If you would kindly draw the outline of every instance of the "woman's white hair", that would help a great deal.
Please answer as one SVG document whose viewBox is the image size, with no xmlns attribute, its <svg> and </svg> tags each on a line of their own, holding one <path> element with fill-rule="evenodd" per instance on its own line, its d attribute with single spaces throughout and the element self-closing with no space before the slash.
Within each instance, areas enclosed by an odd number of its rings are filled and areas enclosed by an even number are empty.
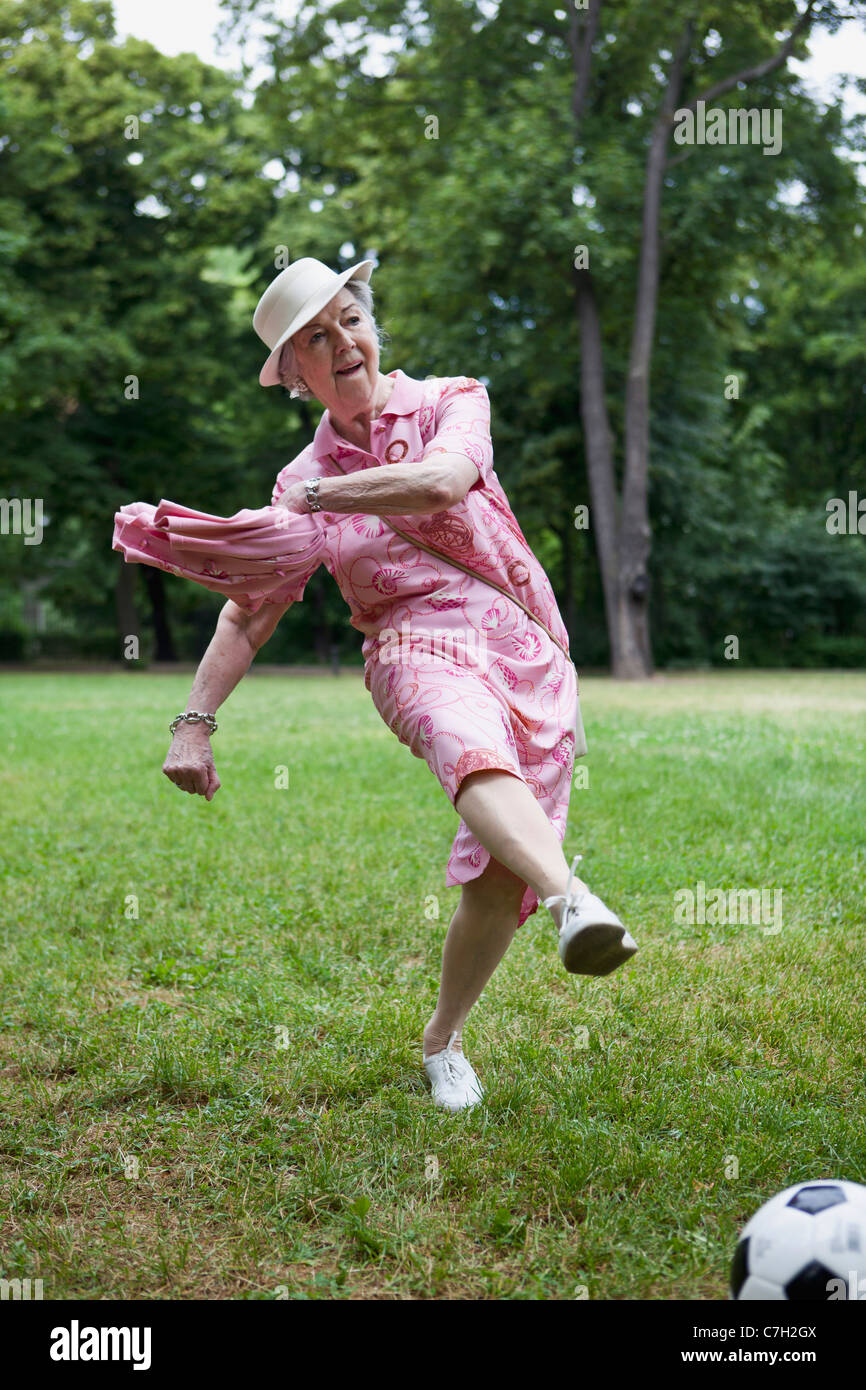
<svg viewBox="0 0 866 1390">
<path fill-rule="evenodd" d="M 303 400 L 313 399 L 313 393 L 305 384 L 301 390 L 295 385 L 296 379 L 301 376 L 291 339 L 287 339 L 283 346 L 279 357 L 278 370 L 281 384 L 290 391 L 291 397 Z M 383 333 L 376 321 L 374 314 L 373 295 L 369 282 L 358 279 L 350 279 L 343 287 L 352 293 L 371 324 L 381 350 L 388 335 Z"/>
</svg>

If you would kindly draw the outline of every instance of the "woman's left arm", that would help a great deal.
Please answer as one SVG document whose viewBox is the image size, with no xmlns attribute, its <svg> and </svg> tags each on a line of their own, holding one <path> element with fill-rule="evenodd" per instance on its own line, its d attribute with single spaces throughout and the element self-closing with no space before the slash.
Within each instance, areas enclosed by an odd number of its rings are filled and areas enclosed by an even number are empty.
<svg viewBox="0 0 866 1390">
<path fill-rule="evenodd" d="M 322 477 L 317 491 L 323 512 L 389 516 L 431 513 L 446 510 L 461 501 L 480 475 L 476 466 L 466 455 L 436 451 L 435 463 L 431 454 L 419 461 L 384 465 L 343 476 Z M 277 504 L 299 513 L 308 512 L 304 484 L 300 482 L 288 487 Z"/>
</svg>

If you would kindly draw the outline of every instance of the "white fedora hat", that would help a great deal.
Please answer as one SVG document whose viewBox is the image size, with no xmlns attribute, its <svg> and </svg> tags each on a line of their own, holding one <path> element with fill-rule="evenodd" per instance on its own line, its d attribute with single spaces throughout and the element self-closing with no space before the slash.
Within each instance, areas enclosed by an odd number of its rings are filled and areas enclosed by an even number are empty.
<svg viewBox="0 0 866 1390">
<path fill-rule="evenodd" d="M 260 372 L 259 381 L 264 386 L 280 384 L 278 366 L 281 349 L 286 340 L 324 308 L 346 283 L 353 278 L 369 281 L 375 261 L 365 260 L 338 274 L 315 258 L 300 258 L 280 272 L 260 298 L 253 317 L 253 328 L 271 352 Z"/>
</svg>

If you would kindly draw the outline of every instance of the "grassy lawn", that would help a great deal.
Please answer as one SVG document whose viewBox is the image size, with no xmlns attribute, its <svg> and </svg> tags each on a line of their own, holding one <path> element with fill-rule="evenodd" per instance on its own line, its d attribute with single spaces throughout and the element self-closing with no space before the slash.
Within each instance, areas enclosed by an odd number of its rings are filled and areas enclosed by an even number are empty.
<svg viewBox="0 0 866 1390">
<path fill-rule="evenodd" d="M 469 1019 L 463 1043 L 486 1089 L 486 1105 L 454 1117 L 433 1108 L 421 1063 L 421 1031 L 435 1003 L 442 941 L 460 890 L 444 888 L 444 865 L 458 820 L 436 780 L 381 723 L 359 678 L 249 676 L 223 707 L 213 745 L 223 786 L 211 804 L 177 791 L 161 773 L 171 717 L 185 705 L 191 676 L 6 674 L 0 681 L 3 831 L 0 937 L 0 1277 L 43 1278 L 45 1299 L 423 1299 L 723 1299 L 737 1231 L 762 1200 L 799 1179 L 838 1176 L 866 1183 L 862 1104 L 866 1063 L 863 1004 L 866 850 L 866 674 L 852 673 L 675 675 L 640 686 L 581 681 L 590 785 L 573 790 L 566 852 L 585 854 L 580 873 L 622 916 L 642 948 L 635 961 L 601 981 L 566 975 L 545 909 L 528 919 Z M 783 890 L 782 926 L 676 920 L 675 892 L 717 888 Z"/>
</svg>

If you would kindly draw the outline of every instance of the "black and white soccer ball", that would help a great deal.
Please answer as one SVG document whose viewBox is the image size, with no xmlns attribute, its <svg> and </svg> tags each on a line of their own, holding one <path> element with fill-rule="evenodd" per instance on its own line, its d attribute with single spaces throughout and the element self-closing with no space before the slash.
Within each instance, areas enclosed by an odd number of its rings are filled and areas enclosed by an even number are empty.
<svg viewBox="0 0 866 1390">
<path fill-rule="evenodd" d="M 866 1187 L 849 1181 L 818 1180 L 799 1183 L 781 1192 L 760 1207 L 744 1227 L 733 1258 L 730 1281 L 733 1300 L 832 1301 L 850 1299 L 866 1300 Z"/>
</svg>

